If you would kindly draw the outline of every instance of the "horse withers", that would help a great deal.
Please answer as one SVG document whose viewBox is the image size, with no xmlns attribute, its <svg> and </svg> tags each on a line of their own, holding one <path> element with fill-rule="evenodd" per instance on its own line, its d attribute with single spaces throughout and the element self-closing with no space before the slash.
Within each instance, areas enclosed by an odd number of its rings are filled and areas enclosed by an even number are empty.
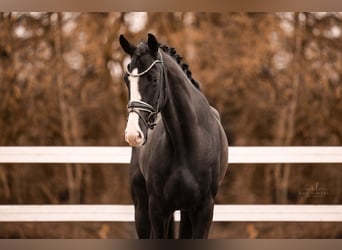
<svg viewBox="0 0 342 250">
<path fill-rule="evenodd" d="M 181 57 L 176 53 L 175 49 L 159 43 L 154 35 L 148 34 L 148 42 L 141 42 L 137 46 L 132 45 L 122 34 L 119 39 L 122 48 L 131 58 L 124 79 L 129 91 L 128 114 L 127 126 L 125 130 L 125 140 L 133 147 L 130 168 L 130 178 L 131 192 L 135 209 L 135 222 L 138 238 L 170 238 L 174 236 L 174 225 L 173 215 L 175 210 L 180 210 L 181 218 L 179 226 L 179 238 L 207 238 L 213 217 L 214 201 L 219 185 L 223 179 L 227 168 L 228 144 L 225 133 L 221 125 L 218 112 L 210 106 L 205 96 L 200 90 L 198 82 L 192 78 L 187 64 L 182 63 Z"/>
</svg>

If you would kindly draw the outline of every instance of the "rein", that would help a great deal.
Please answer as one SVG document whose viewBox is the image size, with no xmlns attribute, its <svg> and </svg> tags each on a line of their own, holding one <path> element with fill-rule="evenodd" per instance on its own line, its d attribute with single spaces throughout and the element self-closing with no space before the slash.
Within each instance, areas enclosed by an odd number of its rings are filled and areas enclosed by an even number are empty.
<svg viewBox="0 0 342 250">
<path fill-rule="evenodd" d="M 146 127 L 147 127 L 153 130 L 156 125 L 157 113 L 158 115 L 159 109 L 159 101 L 160 93 L 159 93 L 157 110 L 156 110 L 149 104 L 143 101 L 138 100 L 130 101 L 129 102 L 127 106 L 128 112 L 128 114 L 132 112 L 136 113 L 141 119 L 144 123 Z M 134 77 L 138 77 L 142 76 L 147 73 L 158 63 L 163 63 L 162 55 L 160 51 L 159 50 L 160 59 L 156 59 L 147 69 L 140 73 L 133 73 L 128 70 L 128 67 L 126 71 L 129 76 Z M 141 114 L 141 111 L 149 113 L 148 114 L 148 116 L 146 120 L 144 118 Z"/>
</svg>

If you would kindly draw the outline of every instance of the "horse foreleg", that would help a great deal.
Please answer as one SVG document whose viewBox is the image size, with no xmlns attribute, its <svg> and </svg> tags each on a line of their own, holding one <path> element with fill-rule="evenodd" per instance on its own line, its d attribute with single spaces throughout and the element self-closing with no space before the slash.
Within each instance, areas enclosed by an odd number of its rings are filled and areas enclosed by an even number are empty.
<svg viewBox="0 0 342 250">
<path fill-rule="evenodd" d="M 196 210 L 193 210 L 193 213 L 191 214 L 192 228 L 192 238 L 197 239 L 207 239 L 208 237 L 210 227 L 212 222 L 214 205 L 214 199 L 211 197 L 204 202 L 199 206 L 198 206 Z"/>
<path fill-rule="evenodd" d="M 179 227 L 179 238 L 182 239 L 191 239 L 192 237 L 192 226 L 190 218 L 190 215 L 188 211 L 181 210 L 181 219 Z"/>
<path fill-rule="evenodd" d="M 146 188 L 146 183 L 144 178 L 137 167 L 136 169 L 131 169 L 131 193 L 135 209 L 135 226 L 137 234 L 140 239 L 145 239 L 150 238 L 151 230 L 150 222 L 149 218 L 148 199 L 148 194 Z"/>
<path fill-rule="evenodd" d="M 174 225 L 175 223 L 174 216 L 173 214 L 169 217 L 168 226 L 168 239 L 175 239 L 175 232 Z"/>
<path fill-rule="evenodd" d="M 150 196 L 149 203 L 149 215 L 151 224 L 152 234 L 152 238 L 159 239 L 165 239 L 169 238 L 169 234 L 170 224 L 172 220 L 171 214 L 166 213 L 166 211 L 160 207 L 160 203 Z"/>
<path fill-rule="evenodd" d="M 137 234 L 140 239 L 146 239 L 150 238 L 151 229 L 150 224 L 148 212 L 148 205 L 144 203 L 147 203 L 148 202 L 140 201 L 135 204 L 135 225 Z"/>
</svg>

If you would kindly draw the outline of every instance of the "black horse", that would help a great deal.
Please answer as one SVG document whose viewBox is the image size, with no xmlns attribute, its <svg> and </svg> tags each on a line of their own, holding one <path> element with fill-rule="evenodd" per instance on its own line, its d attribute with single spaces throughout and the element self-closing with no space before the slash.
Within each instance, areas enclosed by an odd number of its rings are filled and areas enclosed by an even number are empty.
<svg viewBox="0 0 342 250">
<path fill-rule="evenodd" d="M 128 117 L 127 126 L 125 132 L 125 140 L 133 147 L 132 151 L 130 171 L 130 180 L 132 196 L 135 208 L 135 224 L 139 238 L 164 238 L 173 237 L 173 214 L 175 210 L 180 210 L 181 220 L 179 227 L 179 238 L 207 238 L 213 215 L 214 199 L 227 168 L 228 145 L 225 133 L 221 125 L 218 112 L 210 106 L 206 98 L 200 90 L 199 85 L 192 77 L 187 65 L 181 62 L 181 57 L 176 53 L 175 49 L 159 44 L 154 35 L 148 33 L 148 42 L 142 42 L 135 46 L 128 42 L 124 36 L 120 35 L 120 43 L 124 51 L 131 56 L 124 79 L 129 90 Z"/>
</svg>

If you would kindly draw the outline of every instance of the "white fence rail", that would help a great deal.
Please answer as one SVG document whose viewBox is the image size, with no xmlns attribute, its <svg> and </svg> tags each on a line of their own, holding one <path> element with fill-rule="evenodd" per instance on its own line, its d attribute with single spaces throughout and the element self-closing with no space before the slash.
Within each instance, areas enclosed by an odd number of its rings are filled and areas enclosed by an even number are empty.
<svg viewBox="0 0 342 250">
<path fill-rule="evenodd" d="M 132 205 L 0 205 L 0 222 L 66 222 L 99 221 L 134 222 L 134 209 Z M 129 163 L 131 151 L 130 147 L 0 147 L 0 164 L 25 163 L 74 163 L 103 164 L 125 164 Z M 303 222 L 342 222 L 342 205 L 215 205 L 213 221 L 229 221 L 233 222 L 254 221 Z M 342 163 L 342 147 L 229 147 L 229 164 L 245 164 L 260 163 L 264 164 L 287 163 L 293 164 L 298 163 L 320 164 L 325 163 Z M 179 213 L 176 211 L 175 218 L 179 221 Z"/>
<path fill-rule="evenodd" d="M 100 221 L 123 222 L 134 222 L 134 208 L 130 205 L 0 205 L 0 222 L 89 222 Z M 342 222 L 342 210 L 341 206 L 333 205 L 215 205 L 213 221 L 220 222 L 244 222 L 248 221 L 281 222 Z M 179 221 L 179 212 L 175 212 L 175 219 Z"/>
<path fill-rule="evenodd" d="M 130 159 L 131 151 L 131 147 L 0 147 L 0 163 L 83 163 L 106 164 L 128 164 Z M 229 147 L 229 164 L 239 164 L 264 163 L 266 164 L 281 163 L 342 163 L 342 147 Z"/>
</svg>

